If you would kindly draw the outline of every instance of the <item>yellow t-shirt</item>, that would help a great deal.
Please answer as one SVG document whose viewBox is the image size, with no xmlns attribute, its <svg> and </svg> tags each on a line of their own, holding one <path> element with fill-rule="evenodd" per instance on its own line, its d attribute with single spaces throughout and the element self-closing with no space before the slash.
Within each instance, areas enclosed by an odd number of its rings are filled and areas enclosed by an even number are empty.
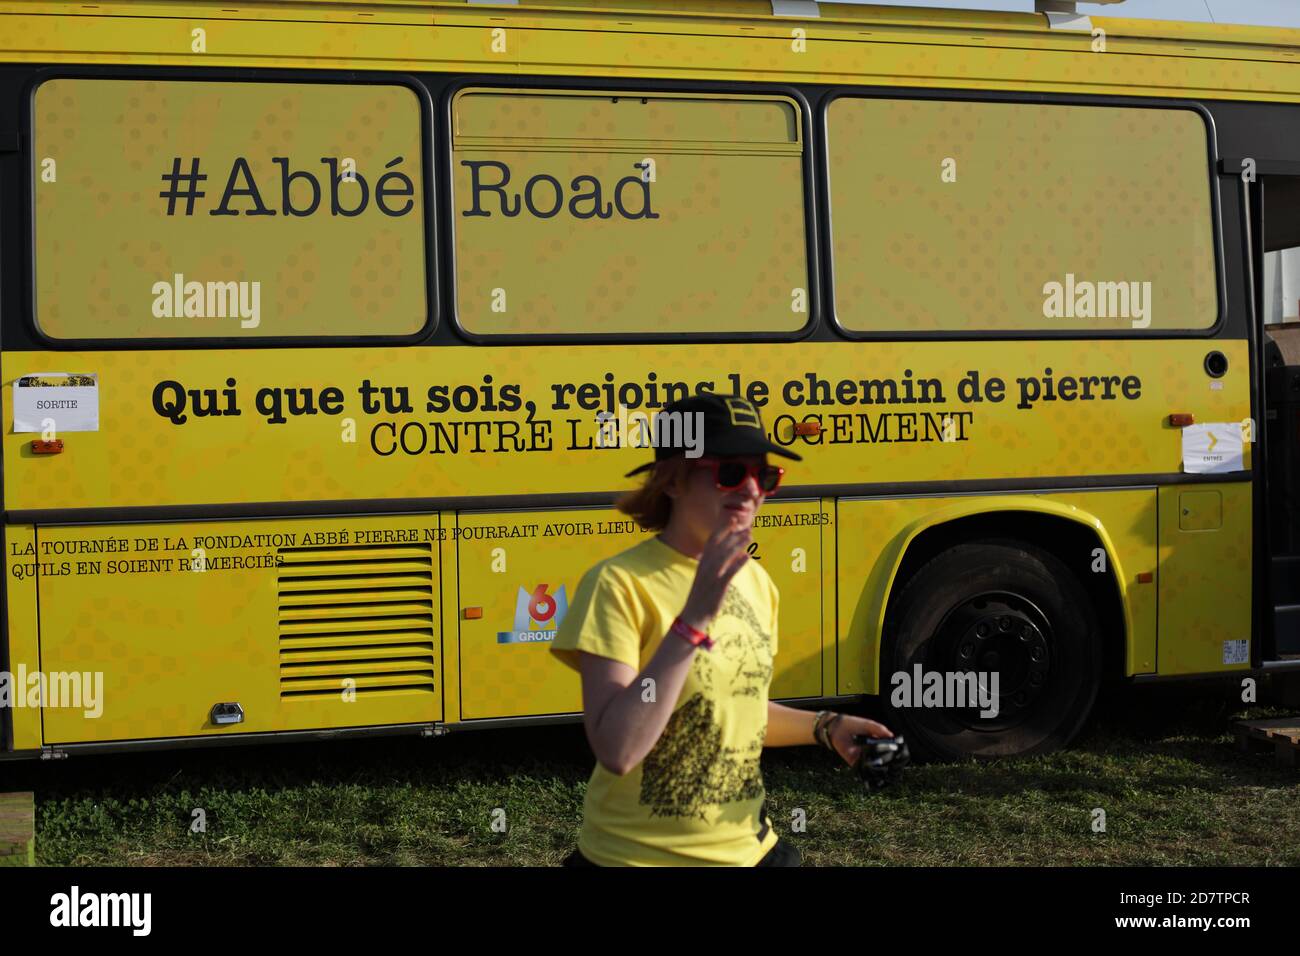
<svg viewBox="0 0 1300 956">
<path fill-rule="evenodd" d="M 597 865 L 755 865 L 778 840 L 764 809 L 765 792 L 759 763 L 767 724 L 768 693 L 777 643 L 778 590 L 765 570 L 751 558 L 733 578 L 709 633 L 715 644 L 711 651 L 698 648 L 666 729 L 642 763 L 620 778 L 597 762 L 586 793 L 579 851 Z M 698 562 L 653 537 L 589 569 L 580 582 L 550 650 L 576 670 L 579 650 L 620 661 L 641 673 L 687 600 Z"/>
</svg>

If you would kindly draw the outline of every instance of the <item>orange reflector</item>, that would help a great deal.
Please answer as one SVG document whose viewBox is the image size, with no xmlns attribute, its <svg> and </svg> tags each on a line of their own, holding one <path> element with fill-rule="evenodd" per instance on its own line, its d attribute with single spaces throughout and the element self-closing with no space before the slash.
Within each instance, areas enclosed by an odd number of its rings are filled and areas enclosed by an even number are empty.
<svg viewBox="0 0 1300 956">
<path fill-rule="evenodd" d="M 1154 579 L 1154 572 L 1142 572 L 1137 575 L 1137 583 L 1152 583 Z"/>
<path fill-rule="evenodd" d="M 31 442 L 31 449 L 34 454 L 57 454 L 62 452 L 64 445 L 62 439 L 48 440 L 50 441 L 36 439 Z"/>
<path fill-rule="evenodd" d="M 1194 424 L 1194 415 L 1186 413 L 1171 413 L 1168 418 L 1170 426 L 1177 427 L 1184 427 Z"/>
<path fill-rule="evenodd" d="M 810 435 L 816 435 L 820 433 L 821 426 L 819 422 L 812 421 L 794 423 L 793 428 L 793 432 L 795 436 Z"/>
<path fill-rule="evenodd" d="M 464 619 L 481 619 L 483 616 L 483 608 L 480 606 L 475 606 L 473 607 L 465 607 L 463 610 Z"/>
</svg>

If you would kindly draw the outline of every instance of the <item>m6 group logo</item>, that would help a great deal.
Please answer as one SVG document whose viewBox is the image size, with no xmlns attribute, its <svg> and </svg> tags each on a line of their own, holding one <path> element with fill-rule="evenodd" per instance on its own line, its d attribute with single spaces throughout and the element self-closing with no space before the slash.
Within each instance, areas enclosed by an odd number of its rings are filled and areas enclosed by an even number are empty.
<svg viewBox="0 0 1300 956">
<path fill-rule="evenodd" d="M 552 641 L 567 610 L 567 598 L 563 584 L 554 595 L 546 593 L 549 585 L 540 583 L 531 593 L 524 587 L 519 587 L 512 631 L 498 632 L 496 641 L 500 644 L 523 643 Z"/>
</svg>

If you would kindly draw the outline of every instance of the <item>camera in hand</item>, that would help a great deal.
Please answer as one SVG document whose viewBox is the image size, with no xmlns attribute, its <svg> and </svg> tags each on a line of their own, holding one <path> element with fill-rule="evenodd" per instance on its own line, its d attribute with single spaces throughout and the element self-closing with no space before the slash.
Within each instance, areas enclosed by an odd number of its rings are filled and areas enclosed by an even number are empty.
<svg viewBox="0 0 1300 956">
<path fill-rule="evenodd" d="M 873 737 L 866 735 L 854 735 L 854 742 L 862 747 L 855 768 L 869 791 L 879 790 L 898 778 L 911 759 L 903 736 L 887 737 Z"/>
</svg>

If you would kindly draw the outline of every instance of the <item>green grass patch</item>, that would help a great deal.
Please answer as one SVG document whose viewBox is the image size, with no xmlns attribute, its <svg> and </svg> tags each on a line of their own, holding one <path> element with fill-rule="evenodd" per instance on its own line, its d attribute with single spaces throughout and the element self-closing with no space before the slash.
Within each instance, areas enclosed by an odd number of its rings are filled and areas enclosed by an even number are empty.
<svg viewBox="0 0 1300 956">
<path fill-rule="evenodd" d="M 556 865 L 574 846 L 592 760 L 581 726 L 454 733 L 441 739 L 404 738 L 78 757 L 59 762 L 0 764 L 4 790 L 33 790 L 37 800 L 37 861 L 47 865 Z M 768 750 L 762 759 L 771 815 L 779 832 L 798 842 L 809 865 L 1299 865 L 1300 861 L 1300 771 L 1275 768 L 1269 755 L 1238 754 L 1230 727 L 1234 719 L 1279 716 L 1286 712 L 1263 707 L 1244 708 L 1216 689 L 1174 686 L 1124 689 L 1104 697 L 1083 736 L 1068 752 L 1009 762 L 914 765 L 899 785 L 868 796 L 852 773 L 815 747 Z M 1106 811 L 1106 832 L 1093 832 L 1093 808 Z M 508 832 L 493 832 L 493 812 L 504 809 Z M 807 820 L 806 832 L 791 833 L 797 809 Z M 206 816 L 205 832 L 192 831 L 196 808 Z"/>
</svg>

